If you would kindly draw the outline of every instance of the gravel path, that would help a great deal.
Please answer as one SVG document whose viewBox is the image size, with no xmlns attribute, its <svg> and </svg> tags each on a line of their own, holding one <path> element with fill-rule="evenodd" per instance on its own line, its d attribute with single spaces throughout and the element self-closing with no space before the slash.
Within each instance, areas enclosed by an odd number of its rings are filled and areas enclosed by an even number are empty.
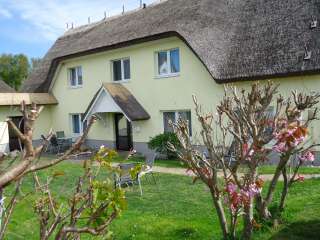
<svg viewBox="0 0 320 240">
<path fill-rule="evenodd" d="M 163 173 L 174 174 L 186 176 L 193 176 L 195 175 L 191 172 L 186 173 L 186 169 L 180 168 L 171 168 L 155 166 L 153 168 L 154 172 Z M 320 174 L 300 174 L 300 176 L 302 176 L 306 179 L 316 178 L 320 178 Z M 273 175 L 269 174 L 264 174 L 259 176 L 264 180 L 271 180 Z M 281 181 L 282 179 L 282 175 L 280 179 Z M 222 177 L 222 174 L 221 175 Z"/>
</svg>

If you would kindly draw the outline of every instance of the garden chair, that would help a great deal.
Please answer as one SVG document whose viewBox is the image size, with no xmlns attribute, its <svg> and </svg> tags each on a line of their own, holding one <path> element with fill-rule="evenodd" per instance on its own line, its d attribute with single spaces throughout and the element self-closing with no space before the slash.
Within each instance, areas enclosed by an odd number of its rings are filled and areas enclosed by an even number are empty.
<svg viewBox="0 0 320 240">
<path fill-rule="evenodd" d="M 128 186 L 134 186 L 134 184 L 138 184 L 139 186 L 141 197 L 142 195 L 142 190 L 140 178 L 138 173 L 134 178 L 131 175 L 130 170 L 136 166 L 136 164 L 134 163 L 122 163 L 120 164 L 119 165 L 120 173 L 116 175 L 115 176 L 115 186 L 120 188 L 124 186 L 130 187 Z"/>
<path fill-rule="evenodd" d="M 60 152 L 61 145 L 59 143 L 57 139 L 56 135 L 53 135 L 50 139 L 50 143 L 47 150 L 49 152 L 52 154 L 54 153 L 59 154 Z"/>
<path fill-rule="evenodd" d="M 156 179 L 154 175 L 153 167 L 155 160 L 157 157 L 157 153 L 155 153 L 152 158 L 146 158 L 145 167 L 138 175 L 138 179 L 139 177 L 140 179 L 144 176 L 146 176 L 146 178 L 150 183 L 148 175 L 149 176 L 151 175 L 152 178 L 155 184 L 156 184 Z"/>
<path fill-rule="evenodd" d="M 56 137 L 59 139 L 65 139 L 65 135 L 64 131 L 57 131 L 56 133 Z"/>
<path fill-rule="evenodd" d="M 64 131 L 57 131 L 56 134 L 57 141 L 60 146 L 60 150 L 64 151 L 72 146 L 72 138 L 68 138 L 68 140 L 65 136 L 65 135 Z"/>
</svg>

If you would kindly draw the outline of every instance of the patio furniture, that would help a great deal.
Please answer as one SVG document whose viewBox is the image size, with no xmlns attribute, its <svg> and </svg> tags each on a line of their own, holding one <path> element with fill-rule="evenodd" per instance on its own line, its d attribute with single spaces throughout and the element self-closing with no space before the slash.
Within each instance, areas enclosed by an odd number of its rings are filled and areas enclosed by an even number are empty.
<svg viewBox="0 0 320 240">
<path fill-rule="evenodd" d="M 65 135 L 64 131 L 57 131 L 56 133 L 56 137 L 59 139 L 65 139 Z"/>
<path fill-rule="evenodd" d="M 146 158 L 145 167 L 138 175 L 138 179 L 139 177 L 140 179 L 144 176 L 146 176 L 146 178 L 150 183 L 149 178 L 150 174 L 152 178 L 155 184 L 156 184 L 156 179 L 153 173 L 154 173 L 153 168 L 154 163 L 156 158 L 157 158 L 157 153 L 155 153 L 152 158 L 148 159 L 149 158 Z"/>
<path fill-rule="evenodd" d="M 57 140 L 59 147 L 60 145 L 60 150 L 63 151 L 64 151 L 71 147 L 72 145 L 72 138 L 66 138 L 65 135 L 64 131 L 56 131 L 56 135 L 55 133 Z"/>
<path fill-rule="evenodd" d="M 120 164 L 119 165 L 120 173 L 115 175 L 115 186 L 120 188 L 124 186 L 134 186 L 134 184 L 138 184 L 139 186 L 141 197 L 142 195 L 142 190 L 140 178 L 138 173 L 133 179 L 130 172 L 131 169 L 135 168 L 136 164 L 134 163 L 122 163 Z"/>
<path fill-rule="evenodd" d="M 58 140 L 56 136 L 57 135 L 53 135 L 50 139 L 50 143 L 48 147 L 48 150 L 47 151 L 53 154 L 54 153 L 59 154 L 60 152 L 61 144 L 59 144 Z"/>
</svg>

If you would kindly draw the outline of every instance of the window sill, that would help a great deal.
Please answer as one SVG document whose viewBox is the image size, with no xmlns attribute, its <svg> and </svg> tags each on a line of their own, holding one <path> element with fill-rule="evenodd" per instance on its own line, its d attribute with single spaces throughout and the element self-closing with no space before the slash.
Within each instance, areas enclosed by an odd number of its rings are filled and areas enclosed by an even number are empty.
<svg viewBox="0 0 320 240">
<path fill-rule="evenodd" d="M 75 86 L 69 86 L 69 89 L 78 89 L 83 87 L 83 85 L 79 85 Z"/>
<path fill-rule="evenodd" d="M 112 83 L 128 83 L 132 81 L 130 80 L 121 80 L 117 81 L 112 81 Z"/>
<path fill-rule="evenodd" d="M 180 76 L 180 73 L 174 73 L 174 74 L 160 75 L 155 76 L 155 79 L 169 78 L 178 77 Z"/>
</svg>

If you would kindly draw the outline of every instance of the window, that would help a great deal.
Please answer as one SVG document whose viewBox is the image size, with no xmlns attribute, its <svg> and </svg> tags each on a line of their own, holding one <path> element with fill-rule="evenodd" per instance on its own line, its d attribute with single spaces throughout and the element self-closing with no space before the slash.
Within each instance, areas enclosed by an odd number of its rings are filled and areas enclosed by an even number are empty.
<svg viewBox="0 0 320 240">
<path fill-rule="evenodd" d="M 130 59 L 128 58 L 124 59 L 116 60 L 112 61 L 113 81 L 126 81 L 130 79 L 131 78 L 130 73 Z"/>
<path fill-rule="evenodd" d="M 157 74 L 160 76 L 170 76 L 178 74 L 180 71 L 180 58 L 179 49 L 172 49 L 174 50 L 162 51 L 158 52 L 157 55 L 157 69 L 158 67 Z"/>
<path fill-rule="evenodd" d="M 69 71 L 69 83 L 71 87 L 77 87 L 82 86 L 83 82 L 82 67 L 76 67 L 74 68 L 70 68 Z"/>
<path fill-rule="evenodd" d="M 71 120 L 72 128 L 72 132 L 74 135 L 78 135 L 82 133 L 81 115 L 79 114 L 71 114 Z"/>
<path fill-rule="evenodd" d="M 179 118 L 184 119 L 182 120 L 188 121 L 189 128 L 189 132 L 190 136 L 192 136 L 192 132 L 191 117 L 191 111 L 171 111 L 169 112 L 163 112 L 164 130 L 164 132 L 173 132 L 173 130 L 169 123 L 170 121 L 174 123 L 178 121 Z"/>
</svg>

